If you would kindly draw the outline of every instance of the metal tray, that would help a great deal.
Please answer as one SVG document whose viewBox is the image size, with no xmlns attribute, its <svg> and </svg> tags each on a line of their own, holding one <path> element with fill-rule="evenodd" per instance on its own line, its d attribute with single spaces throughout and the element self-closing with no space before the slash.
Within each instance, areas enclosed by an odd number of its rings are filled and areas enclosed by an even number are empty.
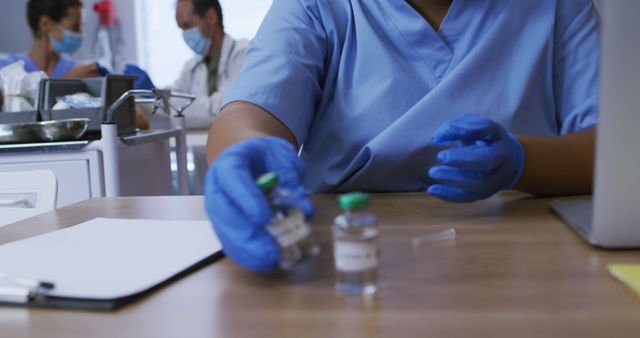
<svg viewBox="0 0 640 338">
<path fill-rule="evenodd" d="M 57 120 L 27 123 L 5 124 L 0 124 L 0 143 L 22 143 L 45 142 L 53 142 L 77 140 L 86 132 L 89 123 L 89 119 L 85 118 L 76 118 L 72 119 Z"/>
</svg>

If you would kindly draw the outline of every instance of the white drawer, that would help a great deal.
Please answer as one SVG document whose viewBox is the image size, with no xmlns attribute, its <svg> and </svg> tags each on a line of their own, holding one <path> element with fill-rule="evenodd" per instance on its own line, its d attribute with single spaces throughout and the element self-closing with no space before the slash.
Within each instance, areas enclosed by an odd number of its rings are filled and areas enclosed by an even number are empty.
<svg viewBox="0 0 640 338">
<path fill-rule="evenodd" d="M 18 163 L 0 164 L 0 171 L 6 172 L 11 171 L 21 171 L 43 169 L 48 169 L 53 171 L 57 179 L 58 184 L 57 203 L 57 208 L 62 207 L 91 198 L 91 189 L 89 167 L 89 160 L 62 160 L 60 161 L 34 162 Z"/>
</svg>

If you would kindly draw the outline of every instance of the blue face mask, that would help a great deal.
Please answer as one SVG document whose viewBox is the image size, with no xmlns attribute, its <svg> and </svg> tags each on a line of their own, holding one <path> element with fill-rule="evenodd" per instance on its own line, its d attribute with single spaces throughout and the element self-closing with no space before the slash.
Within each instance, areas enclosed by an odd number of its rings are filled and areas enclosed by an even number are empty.
<svg viewBox="0 0 640 338">
<path fill-rule="evenodd" d="M 60 54 L 71 54 L 77 51 L 81 47 L 83 40 L 82 34 L 72 32 L 62 28 L 60 28 L 63 32 L 63 40 L 51 39 L 52 47 L 54 51 Z"/>
<path fill-rule="evenodd" d="M 210 38 L 205 38 L 201 33 L 199 27 L 196 26 L 190 29 L 183 31 L 183 37 L 188 46 L 198 55 L 205 56 L 209 51 L 212 42 Z"/>
</svg>

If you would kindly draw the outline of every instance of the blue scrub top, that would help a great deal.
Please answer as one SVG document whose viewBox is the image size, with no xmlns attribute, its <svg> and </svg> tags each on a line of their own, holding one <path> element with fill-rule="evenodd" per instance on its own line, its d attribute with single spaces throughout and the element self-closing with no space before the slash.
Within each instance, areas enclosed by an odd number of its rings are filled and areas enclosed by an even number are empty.
<svg viewBox="0 0 640 338">
<path fill-rule="evenodd" d="M 504 125 L 511 133 L 551 136 L 560 135 L 595 126 L 597 122 L 599 46 L 599 17 L 591 0 L 455 0 L 437 33 L 405 0 L 275 0 L 247 54 L 244 68 L 226 94 L 224 102 L 247 101 L 262 107 L 284 123 L 294 134 L 299 144 L 304 144 L 301 155 L 306 167 L 304 184 L 311 192 L 370 191 L 419 191 L 432 184 L 427 171 L 436 163 L 435 154 L 441 149 L 431 144 L 431 136 L 441 124 L 460 115 L 472 113 L 488 117 Z"/>
<path fill-rule="evenodd" d="M 25 62 L 25 71 L 28 73 L 38 71 L 42 71 L 33 61 L 27 54 L 14 54 L 0 60 L 0 68 L 7 66 L 21 60 Z M 65 56 L 61 56 L 53 71 L 50 78 L 55 79 L 63 78 L 71 69 L 77 67 L 79 63 Z"/>
</svg>

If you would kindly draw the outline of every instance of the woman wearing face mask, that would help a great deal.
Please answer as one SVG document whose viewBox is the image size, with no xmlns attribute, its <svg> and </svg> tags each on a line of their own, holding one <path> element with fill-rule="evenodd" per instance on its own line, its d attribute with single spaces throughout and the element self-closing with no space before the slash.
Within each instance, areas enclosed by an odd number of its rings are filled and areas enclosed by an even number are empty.
<svg viewBox="0 0 640 338">
<path fill-rule="evenodd" d="M 83 78 L 101 76 L 97 63 L 81 64 L 69 58 L 64 54 L 72 54 L 80 48 L 83 38 L 81 31 L 82 21 L 82 10 L 83 6 L 81 0 L 29 0 L 27 7 L 27 19 L 34 38 L 31 49 L 27 53 L 12 55 L 0 61 L 0 68 L 20 60 L 24 61 L 26 72 L 43 71 L 51 78 Z"/>
</svg>

